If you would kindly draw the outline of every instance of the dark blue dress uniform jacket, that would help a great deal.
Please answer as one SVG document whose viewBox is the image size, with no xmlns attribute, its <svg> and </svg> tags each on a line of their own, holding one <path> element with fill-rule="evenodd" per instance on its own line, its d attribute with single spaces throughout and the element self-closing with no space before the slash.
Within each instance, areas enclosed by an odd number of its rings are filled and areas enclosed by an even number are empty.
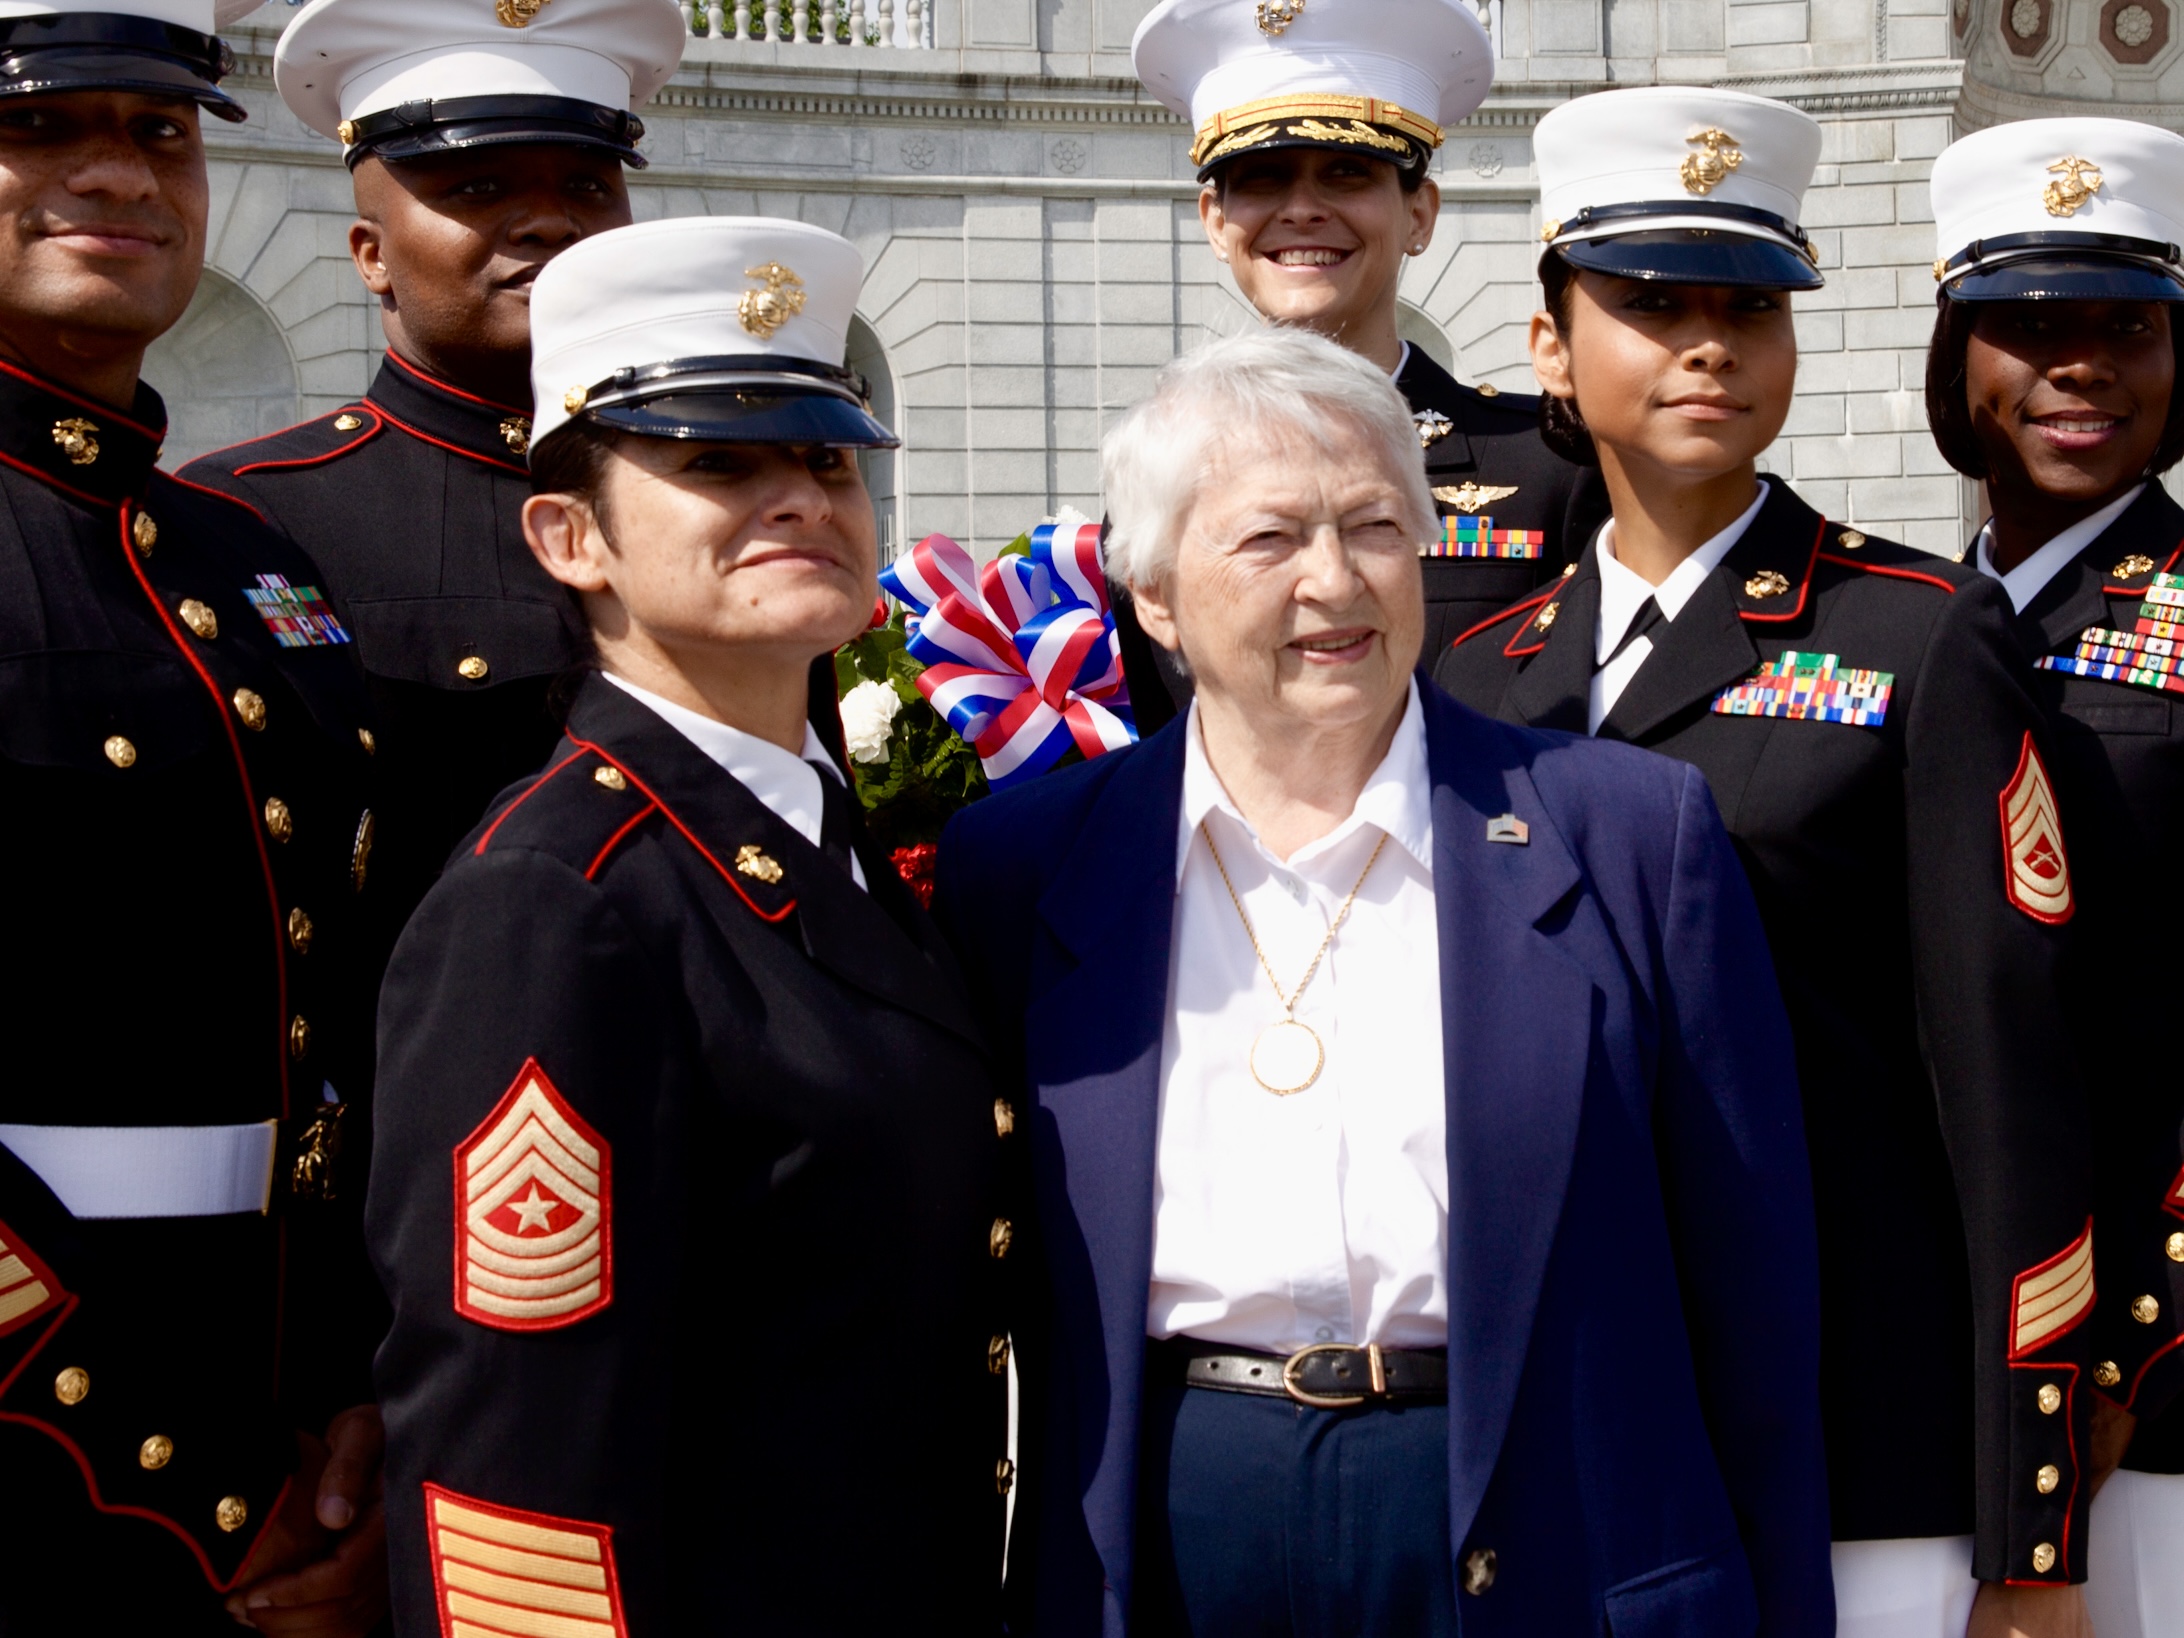
<svg viewBox="0 0 2184 1638">
<path fill-rule="evenodd" d="M 2008 627 L 2008 600 L 1976 571 L 1826 521 L 1773 478 L 1756 519 L 1654 644 L 1599 732 L 1685 760 L 1704 774 L 1753 883 L 1795 1032 L 1819 1219 L 1824 1325 L 1823 1389 L 1835 1534 L 1842 1540 L 1976 1534 L 1975 1574 L 1984 1580 L 2054 1584 L 2083 1579 L 2094 1247 L 2089 1112 L 2063 1006 L 2075 902 L 2062 892 L 2074 823 L 2066 803 L 2055 835 L 2051 744 Z M 1566 580 L 1476 631 L 1439 658 L 1436 679 L 1470 704 L 1534 726 L 1585 729 L 1600 591 L 1596 542 Z M 1894 676 L 1882 721 L 1869 724 L 1715 710 L 1715 701 L 1791 651 Z"/>
<path fill-rule="evenodd" d="M 231 1630 L 217 1593 L 235 1582 L 296 1461 L 295 1434 L 370 1396 L 369 1361 L 385 1312 L 361 1252 L 359 1172 L 296 1164 L 344 1137 L 361 1160 L 371 1067 L 372 771 L 364 681 L 345 640 L 283 646 L 250 598 L 277 576 L 296 597 L 323 584 L 303 553 L 246 507 L 154 471 L 166 410 L 147 386 L 127 415 L 0 365 L 0 919 L 6 936 L 0 1124 L 67 1127 L 280 1126 L 269 1212 L 74 1222 L 32 1171 L 0 1157 L 0 1630 L 33 1638 L 59 1632 Z M 140 1459 L 154 1435 L 172 1445 L 164 1463 Z"/>
<path fill-rule="evenodd" d="M 397 1313 L 376 1367 L 389 1431 L 387 1501 L 396 1628 L 405 1637 L 440 1633 L 470 1597 L 485 1628 L 538 1633 L 557 1611 L 645 1635 L 994 1633 L 1000 1624 L 1005 1428 L 1008 1119 L 945 944 L 876 851 L 862 854 L 869 893 L 659 716 L 603 678 L 590 678 L 546 771 L 505 794 L 428 895 L 397 948 L 381 998 L 382 1098 L 366 1230 Z M 456 1207 L 483 1133 L 488 1157 L 553 1160 L 521 1216 Z M 567 1558 L 580 1605 L 496 1561 L 498 1544 Z M 535 1262 L 523 1256 L 528 1233 L 568 1233 L 591 1198 L 599 1240 Z M 537 1083 L 556 1112 L 526 1138 L 505 1121 L 507 1094 Z M 444 1508 L 498 1538 L 445 1529 Z M 544 1294 L 512 1314 L 500 1299 L 528 1288 Z"/>
<path fill-rule="evenodd" d="M 1831 1634 L 1834 1626 L 1818 1401 L 1818 1316 L 1812 1212 L 1788 1029 L 1751 898 L 1701 780 L 1661 758 L 1494 723 L 1425 686 L 1448 1097 L 1451 1568 L 1490 1548 L 1499 1570 L 1488 1590 L 1459 1600 L 1466 1632 L 1491 1636 Z M 1030 1114 L 1039 1262 L 1051 1292 L 1043 1321 L 1025 1326 L 1026 1486 L 1013 1551 L 1041 1638 L 1129 1632 L 1155 1154 L 1186 723 L 1147 742 L 986 801 L 958 816 L 943 841 L 938 903 L 962 950 L 991 1029 L 1006 1039 Z M 1488 843 L 1487 820 L 1511 812 L 1531 827 L 1528 846 Z"/>
<path fill-rule="evenodd" d="M 2148 675 L 2132 681 L 2041 669 L 2034 673 L 2034 690 L 2053 714 L 2058 792 L 2085 890 L 2079 993 L 2080 1058 L 2094 1095 L 2098 1156 L 2097 1308 L 2093 1325 L 2094 1389 L 2142 1420 L 2123 1465 L 2146 1472 L 2184 1473 L 2184 1095 L 2171 1025 L 2158 1000 L 2184 991 L 2184 952 L 2166 931 L 2161 899 L 2165 872 L 2184 854 L 2184 702 Z M 2156 576 L 2184 573 L 2184 510 L 2157 482 L 2054 577 L 2018 616 L 2017 629 L 2031 659 L 2075 657 L 2087 631 L 2135 633 Z"/>
</svg>

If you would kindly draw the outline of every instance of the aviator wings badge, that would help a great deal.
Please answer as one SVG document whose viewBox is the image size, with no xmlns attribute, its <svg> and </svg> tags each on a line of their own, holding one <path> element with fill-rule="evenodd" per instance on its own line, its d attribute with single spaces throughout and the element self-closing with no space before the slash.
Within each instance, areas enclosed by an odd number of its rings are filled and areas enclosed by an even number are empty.
<svg viewBox="0 0 2184 1638">
<path fill-rule="evenodd" d="M 1435 487 L 1432 492 L 1436 499 L 1455 508 L 1458 512 L 1468 516 L 1477 514 L 1482 507 L 1515 496 L 1519 491 L 1519 486 L 1482 485 L 1470 479 L 1459 485 Z"/>
</svg>

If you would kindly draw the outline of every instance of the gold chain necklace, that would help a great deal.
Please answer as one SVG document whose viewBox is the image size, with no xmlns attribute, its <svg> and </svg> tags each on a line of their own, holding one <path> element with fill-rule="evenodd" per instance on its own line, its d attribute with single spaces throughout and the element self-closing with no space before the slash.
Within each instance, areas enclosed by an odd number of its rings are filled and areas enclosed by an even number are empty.
<svg viewBox="0 0 2184 1638">
<path fill-rule="evenodd" d="M 1385 831 L 1292 993 L 1287 993 L 1274 973 L 1222 859 L 1210 823 L 1203 830 L 1211 854 L 1260 964 L 1284 1011 L 1284 1019 L 1260 1031 L 1249 1055 L 1249 1070 L 1262 1089 L 1282 1098 L 1307 1090 L 1318 1079 L 1325 1062 L 1324 1045 L 1317 1033 L 1294 1017 L 1296 1007 L 1344 923 L 1389 838 Z"/>
</svg>

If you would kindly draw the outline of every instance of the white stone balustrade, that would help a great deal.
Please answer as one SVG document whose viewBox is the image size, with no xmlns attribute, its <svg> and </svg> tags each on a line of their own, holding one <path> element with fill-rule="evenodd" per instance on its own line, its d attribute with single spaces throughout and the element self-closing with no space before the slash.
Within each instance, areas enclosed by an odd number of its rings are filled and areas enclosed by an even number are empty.
<svg viewBox="0 0 2184 1638">
<path fill-rule="evenodd" d="M 926 22 L 922 0 L 904 0 L 898 12 L 896 0 L 756 0 L 692 0 L 683 8 L 691 36 L 723 40 L 768 42 L 781 46 L 923 49 Z"/>
</svg>

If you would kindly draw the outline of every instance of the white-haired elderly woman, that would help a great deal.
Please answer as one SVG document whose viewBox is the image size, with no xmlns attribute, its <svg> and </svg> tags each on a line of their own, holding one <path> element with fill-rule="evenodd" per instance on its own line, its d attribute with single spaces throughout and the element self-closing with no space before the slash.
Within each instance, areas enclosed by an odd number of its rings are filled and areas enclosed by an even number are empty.
<svg viewBox="0 0 2184 1638">
<path fill-rule="evenodd" d="M 1191 712 L 1144 743 L 987 801 L 959 816 L 943 841 L 938 894 L 1019 1088 L 1036 1211 L 1017 1247 L 1035 1294 L 1018 1349 L 1027 1395 L 1016 1582 L 1043 1634 L 1453 1635 L 1459 1598 L 1492 1601 L 1491 1630 L 1529 1635 L 1833 1632 L 1819 1421 L 1815 1243 L 1789 1036 L 1752 899 L 1702 780 L 1664 758 L 1489 721 L 1421 682 L 1419 542 L 1434 520 L 1408 410 L 1382 370 L 1325 339 L 1278 327 L 1215 344 L 1171 364 L 1105 444 L 1112 572 L 1129 583 L 1149 632 L 1186 661 L 1198 684 Z"/>
</svg>

